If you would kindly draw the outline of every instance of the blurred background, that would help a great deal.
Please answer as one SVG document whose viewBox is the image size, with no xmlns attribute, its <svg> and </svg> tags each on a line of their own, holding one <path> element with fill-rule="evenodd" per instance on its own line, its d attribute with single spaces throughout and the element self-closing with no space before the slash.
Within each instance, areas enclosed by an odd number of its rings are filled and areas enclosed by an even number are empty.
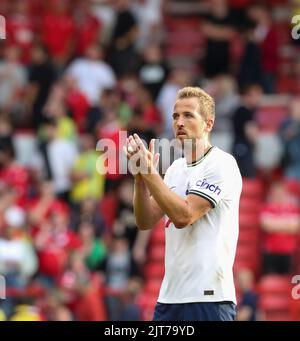
<svg viewBox="0 0 300 341">
<path fill-rule="evenodd" d="M 119 131 L 136 132 L 147 141 L 151 138 L 172 138 L 172 110 L 176 92 L 185 85 L 201 86 L 216 99 L 216 123 L 211 142 L 234 155 L 238 162 L 244 182 L 240 208 L 240 234 L 234 270 L 238 300 L 238 320 L 300 320 L 297 286 L 291 278 L 300 272 L 300 209 L 300 40 L 292 39 L 292 17 L 300 12 L 300 1 L 276 0 L 255 1 L 247 0 L 46 0 L 0 0 L 0 14 L 6 18 L 6 39 L 0 41 L 0 274 L 5 277 L 7 298 L 0 301 L 0 320 L 98 321 L 105 320 L 151 320 L 164 270 L 164 221 L 160 222 L 151 232 L 137 233 L 132 207 L 133 184 L 131 176 L 116 174 L 100 175 L 95 169 L 106 165 L 95 147 L 99 138 L 109 138 L 118 143 Z"/>
</svg>

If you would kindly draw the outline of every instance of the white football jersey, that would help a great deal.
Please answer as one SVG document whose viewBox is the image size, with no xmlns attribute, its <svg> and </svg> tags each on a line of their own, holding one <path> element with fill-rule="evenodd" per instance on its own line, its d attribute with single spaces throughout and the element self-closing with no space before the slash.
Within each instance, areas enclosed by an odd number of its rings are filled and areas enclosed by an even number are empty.
<svg viewBox="0 0 300 341">
<path fill-rule="evenodd" d="M 163 303 L 217 302 L 222 301 L 231 301 L 236 303 L 236 299 L 232 268 L 235 256 L 238 236 L 238 228 L 239 202 L 242 186 L 242 178 L 236 162 L 233 156 L 214 146 L 199 160 L 188 165 L 185 158 L 178 159 L 170 166 L 165 175 L 164 181 L 169 188 L 183 198 L 191 194 L 200 196 L 208 200 L 213 207 L 208 213 L 191 225 L 178 230 L 166 215 L 165 233 L 166 238 L 165 259 L 165 274 L 160 291 L 158 302 Z"/>
</svg>

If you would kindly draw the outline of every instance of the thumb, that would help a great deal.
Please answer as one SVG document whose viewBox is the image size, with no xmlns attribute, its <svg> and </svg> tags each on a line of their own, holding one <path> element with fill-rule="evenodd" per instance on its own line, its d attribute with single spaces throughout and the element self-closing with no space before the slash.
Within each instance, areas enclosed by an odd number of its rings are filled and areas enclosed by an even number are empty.
<svg viewBox="0 0 300 341">
<path fill-rule="evenodd" d="M 155 139 L 151 139 L 149 146 L 149 151 L 152 153 L 150 154 L 154 154 L 154 149 Z"/>
<path fill-rule="evenodd" d="M 159 162 L 160 154 L 158 153 L 156 153 L 154 157 L 154 165 L 156 169 L 157 167 Z"/>
</svg>

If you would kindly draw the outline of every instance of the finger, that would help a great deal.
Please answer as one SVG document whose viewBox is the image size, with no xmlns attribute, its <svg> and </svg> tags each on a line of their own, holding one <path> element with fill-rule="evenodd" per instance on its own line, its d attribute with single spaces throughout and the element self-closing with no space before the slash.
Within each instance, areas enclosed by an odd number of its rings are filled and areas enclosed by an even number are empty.
<svg viewBox="0 0 300 341">
<path fill-rule="evenodd" d="M 149 149 L 150 153 L 154 155 L 155 143 L 155 139 L 151 139 L 149 146 Z"/>
<path fill-rule="evenodd" d="M 139 149 L 138 145 L 135 140 L 131 135 L 129 138 L 129 146 L 130 144 L 134 152 L 137 152 Z"/>
<path fill-rule="evenodd" d="M 131 155 L 129 154 L 126 146 L 123 146 L 123 151 L 129 161 Z"/>
<path fill-rule="evenodd" d="M 157 168 L 159 162 L 160 154 L 158 153 L 156 153 L 154 157 L 154 167 Z"/>
<path fill-rule="evenodd" d="M 134 134 L 134 138 L 136 143 L 140 149 L 141 151 L 146 152 L 148 151 L 146 147 L 144 145 L 142 141 L 138 135 L 136 134 Z"/>
</svg>

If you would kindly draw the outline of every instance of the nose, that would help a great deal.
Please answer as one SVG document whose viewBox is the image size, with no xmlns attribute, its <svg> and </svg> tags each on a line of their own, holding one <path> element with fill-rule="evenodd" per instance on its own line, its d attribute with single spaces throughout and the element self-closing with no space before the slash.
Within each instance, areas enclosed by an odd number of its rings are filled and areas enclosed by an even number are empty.
<svg viewBox="0 0 300 341">
<path fill-rule="evenodd" d="M 176 122 L 176 126 L 179 128 L 184 126 L 184 118 L 181 116 L 179 116 Z"/>
</svg>

